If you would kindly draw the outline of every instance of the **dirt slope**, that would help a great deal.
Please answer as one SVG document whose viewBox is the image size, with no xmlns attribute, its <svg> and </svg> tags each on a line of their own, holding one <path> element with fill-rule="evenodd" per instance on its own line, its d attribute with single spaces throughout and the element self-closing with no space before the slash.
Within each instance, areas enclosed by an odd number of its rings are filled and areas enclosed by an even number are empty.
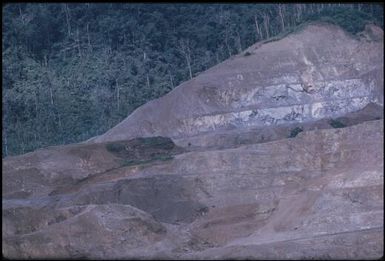
<svg viewBox="0 0 385 261">
<path fill-rule="evenodd" d="M 227 258 L 233 257 L 242 258 L 252 257 L 267 258 L 344 258 L 381 257 L 383 250 L 383 143 L 383 120 L 375 120 L 344 128 L 306 131 L 293 138 L 221 149 L 188 151 L 167 147 L 161 152 L 173 157 L 164 159 L 152 158 L 143 162 L 129 162 L 128 166 L 107 144 L 80 145 L 47 149 L 5 160 L 3 168 L 3 253 L 9 258 L 61 258 L 76 257 L 99 258 Z M 95 171 L 89 167 L 100 163 L 101 154 L 111 164 L 107 170 Z M 47 170 L 47 163 L 59 163 L 64 160 L 70 164 L 56 168 L 56 172 Z M 70 157 L 79 158 L 79 164 L 69 162 Z M 53 156 L 45 161 L 47 154 L 56 155 L 55 162 Z M 134 151 L 133 147 L 127 147 L 127 151 Z"/>
<path fill-rule="evenodd" d="M 249 47 L 250 56 L 239 55 L 205 72 L 161 98 L 141 107 L 120 124 L 105 134 L 85 143 L 45 148 L 23 155 L 3 159 L 2 194 L 2 250 L 5 257 L 16 259 L 42 258 L 69 259 L 349 259 L 378 258 L 383 256 L 384 182 L 383 77 L 383 32 L 370 33 L 377 27 L 368 27 L 359 40 L 351 38 L 340 29 L 329 25 L 312 25 L 279 41 Z"/>
<path fill-rule="evenodd" d="M 193 79 L 182 84 L 168 94 L 140 107 L 119 124 L 101 136 L 93 138 L 89 142 L 101 142 L 127 139 L 145 136 L 163 136 L 178 138 L 225 129 L 249 127 L 276 126 L 292 123 L 313 121 L 328 117 L 337 117 L 363 108 L 371 102 L 383 105 L 383 30 L 374 26 L 368 26 L 360 38 L 356 39 L 344 32 L 341 28 L 327 24 L 313 24 L 280 40 L 252 46 L 243 53 L 235 56 L 202 73 Z M 246 51 L 252 55 L 245 55 Z"/>
</svg>

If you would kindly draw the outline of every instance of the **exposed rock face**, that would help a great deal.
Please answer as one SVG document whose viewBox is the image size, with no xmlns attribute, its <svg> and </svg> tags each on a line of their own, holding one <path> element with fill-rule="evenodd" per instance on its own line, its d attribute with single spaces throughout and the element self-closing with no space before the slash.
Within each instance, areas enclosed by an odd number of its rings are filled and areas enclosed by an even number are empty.
<svg viewBox="0 0 385 261">
<path fill-rule="evenodd" d="M 166 136 L 176 138 L 184 137 L 220 129 L 228 129 L 234 127 L 253 127 L 312 121 L 327 117 L 337 117 L 349 112 L 360 110 L 371 102 L 383 105 L 383 31 L 375 26 L 368 26 L 361 39 L 355 39 L 336 26 L 319 24 L 309 26 L 299 32 L 288 36 L 281 40 L 262 45 L 256 44 L 247 50 L 251 55 L 240 54 L 202 73 L 195 78 L 184 83 L 168 94 L 139 108 L 121 123 L 104 134 L 91 140 L 93 142 L 101 142 L 126 139 L 145 136 Z"/>
<path fill-rule="evenodd" d="M 382 257 L 384 248 L 383 233 L 383 173 L 383 69 L 382 31 L 373 33 L 376 28 L 369 27 L 360 41 L 351 38 L 339 29 L 331 26 L 314 25 L 279 41 L 248 49 L 254 54 L 247 56 L 240 55 L 213 68 L 179 87 L 169 94 L 140 108 L 117 127 L 88 143 L 51 147 L 3 160 L 3 238 L 3 256 L 12 258 L 171 259 L 356 259 Z M 160 137 L 129 139 L 138 136 L 153 136 L 163 134 L 173 139 Z M 302 131 L 293 132 L 296 126 Z"/>
<path fill-rule="evenodd" d="M 3 252 L 6 257 L 19 258 L 155 258 L 252 258 L 345 258 L 380 257 L 383 252 L 383 120 L 376 120 L 340 129 L 327 129 L 302 132 L 294 138 L 217 150 L 183 152 L 166 161 L 160 160 L 126 166 L 112 153 L 108 151 L 106 144 L 93 145 L 77 145 L 77 149 L 69 146 L 45 149 L 21 156 L 5 159 L 3 169 Z M 65 168 L 62 164 L 60 178 L 54 171 L 44 171 L 45 162 L 35 158 L 47 154 L 56 154 L 68 163 Z M 112 163 L 109 170 L 96 172 L 86 167 L 98 164 L 100 159 L 95 155 L 104 155 L 104 161 Z M 79 151 L 88 156 L 83 165 L 70 162 L 68 154 L 77 155 Z M 82 174 L 87 172 L 86 179 Z"/>
</svg>

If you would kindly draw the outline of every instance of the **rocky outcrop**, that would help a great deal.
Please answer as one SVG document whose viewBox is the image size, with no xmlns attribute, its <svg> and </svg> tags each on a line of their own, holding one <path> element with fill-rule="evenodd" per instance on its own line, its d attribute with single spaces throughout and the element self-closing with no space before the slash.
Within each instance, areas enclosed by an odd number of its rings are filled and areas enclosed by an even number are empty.
<svg viewBox="0 0 385 261">
<path fill-rule="evenodd" d="M 93 138 L 89 142 L 101 142 L 128 139 L 145 136 L 168 136 L 174 139 L 219 130 L 244 127 L 277 126 L 290 123 L 302 123 L 321 119 L 327 117 L 337 117 L 363 108 L 370 103 L 375 103 L 383 106 L 383 31 L 377 27 L 368 25 L 366 29 L 357 40 L 338 27 L 327 24 L 313 24 L 280 40 L 252 46 L 242 53 L 200 74 L 193 79 L 182 84 L 168 94 L 139 108 L 122 122 L 101 136 Z"/>
<path fill-rule="evenodd" d="M 3 179 L 2 248 L 4 257 L 13 259 L 46 258 L 63 259 L 337 259 L 379 258 L 383 256 L 383 203 L 384 157 L 383 142 L 383 72 L 383 51 L 377 47 L 383 43 L 382 31 L 372 33 L 377 27 L 368 27 L 359 40 L 351 38 L 340 29 L 329 25 L 312 25 L 300 32 L 278 41 L 250 47 L 248 56 L 240 55 L 213 68 L 179 87 L 167 95 L 141 107 L 119 125 L 103 135 L 85 143 L 45 148 L 23 155 L 3 159 Z"/>
</svg>

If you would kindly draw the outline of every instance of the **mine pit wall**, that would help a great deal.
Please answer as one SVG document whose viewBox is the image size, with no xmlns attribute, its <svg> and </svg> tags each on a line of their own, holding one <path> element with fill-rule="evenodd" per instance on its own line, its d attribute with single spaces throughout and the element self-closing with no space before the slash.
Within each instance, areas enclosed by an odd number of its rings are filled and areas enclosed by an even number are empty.
<svg viewBox="0 0 385 261">
<path fill-rule="evenodd" d="M 122 122 L 101 136 L 93 138 L 91 142 L 100 142 L 129 139 L 137 137 L 162 136 L 181 138 L 219 129 L 248 126 L 252 127 L 267 126 L 316 121 L 321 118 L 336 117 L 362 109 L 370 102 L 383 106 L 384 87 L 383 70 L 383 35 L 377 40 L 370 41 L 353 39 L 343 31 L 333 26 L 326 27 L 313 25 L 297 34 L 293 34 L 280 40 L 266 44 L 256 49 L 250 48 L 250 56 L 237 55 L 211 68 L 189 81 L 185 82 L 166 95 L 141 106 Z"/>
<path fill-rule="evenodd" d="M 186 153 L 176 156 L 169 164 L 157 167 L 145 175 L 152 172 L 157 174 L 161 173 L 168 174 L 174 173 L 190 181 L 188 183 L 202 190 L 196 193 L 200 203 L 210 206 L 222 207 L 231 205 L 255 203 L 257 193 L 259 207 L 271 207 L 271 203 L 282 195 L 286 197 L 288 192 L 294 192 L 301 188 L 318 191 L 322 187 L 330 183 L 330 188 L 337 189 L 339 185 L 344 187 L 371 186 L 380 184 L 383 177 L 382 164 L 383 147 L 380 141 L 383 141 L 383 119 L 340 129 L 318 130 L 301 133 L 297 138 L 244 146 L 240 148 Z M 272 193 L 277 196 L 270 199 L 260 197 L 264 196 L 270 197 Z"/>
<path fill-rule="evenodd" d="M 96 138 L 96 142 L 128 139 L 141 136 L 167 136 L 173 138 L 180 138 L 199 134 L 219 129 L 227 129 L 235 127 L 254 127 L 269 126 L 316 121 L 323 118 L 338 117 L 350 112 L 361 110 L 367 105 L 372 102 L 383 106 L 383 72 L 376 69 L 358 76 L 361 78 L 333 79 L 317 79 L 310 88 L 303 83 L 299 75 L 291 74 L 284 74 L 277 78 L 273 78 L 266 82 L 257 81 L 259 77 L 250 73 L 223 75 L 215 85 L 206 86 L 207 77 L 197 78 L 192 85 L 199 85 L 198 89 L 186 88 L 180 88 L 163 97 L 141 107 L 123 122 L 108 132 L 104 137 Z M 174 98 L 178 95 L 183 98 L 183 102 Z M 191 107 L 198 107 L 198 109 L 190 112 Z M 127 132 L 127 124 L 130 128 Z M 234 83 L 233 78 L 238 80 Z"/>
<path fill-rule="evenodd" d="M 336 80 L 325 83 L 321 82 L 315 84 L 315 88 L 311 93 L 305 92 L 301 84 L 282 84 L 274 85 L 262 88 L 256 88 L 242 95 L 240 100 L 232 102 L 231 107 L 239 111 L 221 113 L 196 117 L 182 120 L 181 126 L 176 129 L 178 135 L 192 135 L 217 129 L 227 128 L 232 126 L 237 127 L 245 126 L 250 127 L 254 127 L 267 126 L 298 122 L 298 123 L 318 120 L 322 118 L 336 117 L 362 109 L 370 102 L 376 102 L 373 92 L 374 85 L 367 86 L 361 79 L 349 79 L 347 80 Z M 266 104 L 269 106 L 258 106 L 261 104 Z"/>
</svg>

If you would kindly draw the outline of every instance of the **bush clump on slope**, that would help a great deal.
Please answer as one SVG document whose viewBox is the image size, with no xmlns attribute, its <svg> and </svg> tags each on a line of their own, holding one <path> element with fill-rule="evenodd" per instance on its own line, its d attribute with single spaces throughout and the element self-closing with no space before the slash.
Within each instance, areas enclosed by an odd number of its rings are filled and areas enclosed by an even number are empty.
<svg viewBox="0 0 385 261">
<path fill-rule="evenodd" d="M 338 7 L 334 7 L 332 8 L 328 8 L 323 10 L 318 14 L 309 15 L 307 19 L 309 21 L 317 21 L 328 22 L 337 25 L 341 27 L 348 32 L 354 35 L 364 30 L 366 24 L 371 23 L 375 24 L 383 28 L 383 19 L 377 20 L 367 13 L 354 9 L 349 9 Z"/>
<path fill-rule="evenodd" d="M 127 141 L 121 141 L 111 142 L 106 144 L 106 149 L 120 159 L 123 166 L 127 166 L 134 165 L 143 164 L 155 161 L 164 161 L 172 159 L 174 155 L 175 155 L 181 152 L 181 149 L 176 146 L 170 138 L 162 137 L 149 137 L 145 138 L 138 138 Z"/>
<path fill-rule="evenodd" d="M 332 119 L 329 123 L 330 123 L 330 125 L 334 128 L 343 128 L 347 126 L 348 125 L 346 125 L 340 121 Z"/>
<path fill-rule="evenodd" d="M 299 127 L 295 127 L 297 128 L 292 129 L 290 133 L 289 138 L 293 138 L 297 136 L 299 133 L 303 131 L 303 128 Z"/>
</svg>

